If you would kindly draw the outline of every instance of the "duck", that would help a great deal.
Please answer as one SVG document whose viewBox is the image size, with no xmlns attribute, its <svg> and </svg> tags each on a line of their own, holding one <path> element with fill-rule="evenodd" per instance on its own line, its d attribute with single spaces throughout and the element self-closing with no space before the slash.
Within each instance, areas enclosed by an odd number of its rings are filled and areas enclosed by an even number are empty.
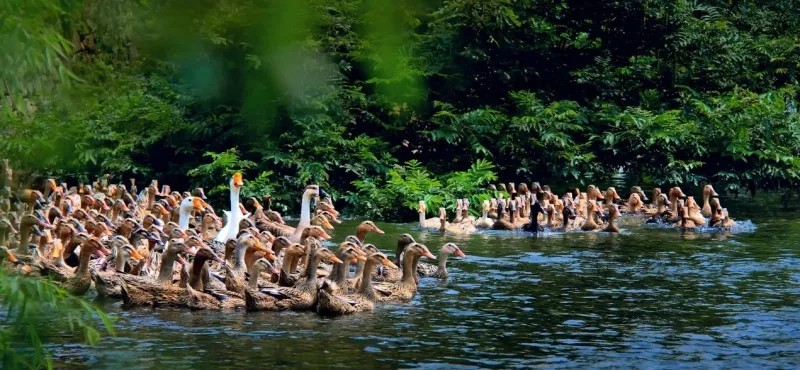
<svg viewBox="0 0 800 370">
<path fill-rule="evenodd" d="M 116 274 L 125 274 L 125 266 L 129 260 L 140 261 L 145 258 L 130 244 L 125 244 L 116 248 L 114 261 L 115 267 L 114 271 L 108 272 L 92 270 L 91 277 L 95 284 L 95 289 L 100 297 L 122 298 L 121 284 Z"/>
<path fill-rule="evenodd" d="M 349 266 L 360 261 L 366 261 L 366 256 L 357 245 L 351 242 L 343 242 L 340 245 L 336 253 L 336 257 L 343 262 L 334 264 L 331 273 L 326 280 L 330 280 L 337 285 L 331 287 L 329 292 L 332 294 L 338 294 L 342 293 L 341 289 L 346 289 L 349 270 Z"/>
<path fill-rule="evenodd" d="M 225 273 L 225 286 L 227 290 L 243 296 L 245 288 L 245 274 L 247 267 L 245 259 L 248 248 L 256 248 L 263 251 L 267 250 L 260 240 L 250 233 L 243 233 L 237 240 L 233 254 L 233 265 L 224 265 Z"/>
<path fill-rule="evenodd" d="M 438 257 L 438 266 L 433 266 L 435 265 L 419 262 L 417 268 L 417 272 L 420 276 L 437 278 L 440 279 L 447 279 L 449 275 L 446 266 L 448 259 L 451 255 L 462 258 L 466 258 L 466 256 L 460 248 L 455 243 L 449 242 L 443 245 L 440 249 Z"/>
<path fill-rule="evenodd" d="M 365 267 L 365 261 L 360 259 L 357 263 L 356 269 L 353 278 L 347 280 L 347 285 L 350 291 L 354 291 L 358 289 L 361 285 L 362 280 Z M 368 256 L 374 253 L 378 253 L 380 252 L 377 247 L 372 244 L 366 244 L 361 246 L 361 250 L 364 255 Z M 379 272 L 378 275 L 382 276 L 383 274 Z M 398 268 L 394 268 L 394 270 L 399 270 Z M 397 265 L 392 264 L 393 267 Z"/>
<path fill-rule="evenodd" d="M 463 200 L 461 199 L 457 199 L 456 202 L 456 206 L 455 215 L 453 220 L 452 223 L 455 224 L 461 223 L 463 220 L 463 213 L 462 211 L 464 206 L 463 204 Z"/>
<path fill-rule="evenodd" d="M 297 243 L 293 243 L 284 249 L 284 253 L 280 275 L 272 281 L 283 287 L 292 287 L 297 283 L 299 276 L 295 270 L 298 263 L 297 261 L 305 254 L 305 246 Z"/>
<path fill-rule="evenodd" d="M 609 187 L 606 191 L 604 197 L 604 204 L 607 206 L 613 205 L 615 201 L 617 201 L 621 199 L 616 190 L 615 187 Z"/>
<path fill-rule="evenodd" d="M 497 212 L 498 216 L 491 229 L 494 230 L 516 230 L 516 227 L 513 222 L 504 219 L 506 210 L 506 200 L 502 198 L 498 199 Z"/>
<path fill-rule="evenodd" d="M 255 262 L 251 268 L 250 273 L 251 278 L 248 286 L 245 292 L 245 306 L 248 311 L 265 311 L 278 310 L 279 308 L 277 304 L 278 300 L 273 296 L 261 292 L 258 285 L 258 276 L 263 272 L 267 272 L 271 274 L 278 274 L 279 272 L 274 267 L 272 263 L 266 259 L 262 258 Z"/>
<path fill-rule="evenodd" d="M 375 303 L 378 299 L 372 285 L 372 276 L 377 266 L 382 265 L 389 268 L 397 269 L 396 265 L 390 261 L 386 255 L 380 252 L 373 252 L 364 258 L 364 267 L 361 277 L 362 284 L 358 287 L 357 291 L 351 294 L 343 295 L 338 295 L 333 292 L 340 290 L 335 287 L 336 283 L 326 279 L 318 293 L 318 302 L 316 308 L 317 314 L 335 316 L 367 311 L 373 311 Z"/>
<path fill-rule="evenodd" d="M 437 217 L 426 219 L 425 216 L 427 209 L 427 207 L 424 200 L 420 200 L 418 204 L 419 222 L 419 227 L 425 229 L 439 229 L 441 224 L 439 216 Z"/>
<path fill-rule="evenodd" d="M 601 214 L 601 209 L 595 201 L 588 201 L 586 204 L 586 212 L 587 216 L 581 228 L 582 231 L 596 231 L 602 227 L 596 222 L 596 217 Z"/>
<path fill-rule="evenodd" d="M 712 185 L 708 184 L 704 186 L 702 196 L 703 201 L 703 205 L 701 211 L 702 216 L 708 217 L 712 217 L 712 209 L 709 200 L 712 197 L 717 197 L 719 196 L 714 189 Z"/>
<path fill-rule="evenodd" d="M 310 185 L 305 188 L 301 201 L 301 215 L 297 226 L 289 238 L 290 242 L 300 243 L 303 236 L 303 231 L 310 226 L 311 214 L 311 200 L 316 197 L 327 198 L 330 196 L 317 185 Z"/>
<path fill-rule="evenodd" d="M 81 244 L 80 257 L 80 262 L 74 274 L 63 274 L 65 275 L 55 274 L 51 275 L 55 283 L 70 293 L 77 295 L 83 295 L 91 288 L 92 279 L 89 268 L 89 263 L 92 256 L 97 250 L 107 254 L 107 249 L 103 246 L 99 239 L 92 237 Z"/>
<path fill-rule="evenodd" d="M 366 220 L 360 223 L 356 228 L 356 237 L 362 245 L 365 242 L 366 236 L 369 232 L 373 232 L 380 235 L 384 235 L 384 231 L 377 227 L 373 221 Z"/>
<path fill-rule="evenodd" d="M 491 209 L 491 204 L 490 200 L 484 200 L 482 203 L 482 216 L 474 222 L 474 226 L 479 229 L 487 229 L 491 228 L 495 221 L 489 218 L 489 213 Z"/>
<path fill-rule="evenodd" d="M 701 207 L 698 205 L 693 196 L 688 196 L 685 203 L 686 213 L 686 217 L 693 222 L 696 226 L 700 227 L 705 225 L 707 221 L 703 216 L 701 211 Z"/>
<path fill-rule="evenodd" d="M 189 253 L 190 249 L 182 239 L 174 239 L 169 241 L 167 248 L 161 256 L 161 260 L 158 277 L 154 280 L 150 278 L 146 277 L 124 274 L 119 275 L 121 291 L 124 305 L 129 306 L 174 306 L 181 307 L 185 306 L 186 298 L 183 290 L 172 284 L 174 265 L 180 253 Z"/>
<path fill-rule="evenodd" d="M 261 290 L 263 292 L 272 296 L 277 299 L 276 305 L 278 309 L 284 310 L 288 309 L 295 310 L 308 310 L 314 307 L 317 297 L 317 269 L 320 263 L 324 261 L 330 263 L 341 263 L 343 262 L 325 247 L 318 247 L 312 253 L 311 258 L 306 267 L 306 279 L 294 287 L 283 287 Z"/>
<path fill-rule="evenodd" d="M 643 212 L 645 208 L 645 205 L 639 193 L 632 193 L 629 197 L 625 208 L 625 212 L 633 214 Z"/>
<path fill-rule="evenodd" d="M 671 206 L 670 212 L 677 213 L 678 201 L 680 199 L 682 200 L 686 198 L 686 196 L 679 187 L 675 186 L 670 189 L 668 193 Z"/>
<path fill-rule="evenodd" d="M 530 210 L 530 222 L 523 225 L 522 229 L 528 232 L 539 233 L 537 232 L 543 231 L 543 227 L 539 223 L 539 214 L 547 215 L 550 213 L 543 207 L 542 202 L 545 194 L 541 193 L 536 195 L 536 200 L 531 203 Z"/>
<path fill-rule="evenodd" d="M 413 243 L 405 248 L 403 260 L 402 278 L 399 282 L 393 283 L 381 283 L 375 287 L 379 301 L 385 302 L 388 301 L 410 301 L 416 294 L 417 289 L 416 274 L 416 267 L 419 257 L 427 257 L 435 261 L 436 257 L 432 255 L 426 246 L 418 243 Z"/>
<path fill-rule="evenodd" d="M 604 232 L 615 233 L 619 233 L 620 230 L 616 223 L 617 218 L 621 215 L 618 207 L 612 204 L 608 208 L 608 221 L 603 230 Z"/>
<path fill-rule="evenodd" d="M 218 233 L 214 240 L 219 243 L 225 244 L 224 243 L 229 240 L 235 239 L 237 238 L 239 222 L 244 217 L 239 206 L 239 198 L 240 190 L 244 183 L 243 182 L 242 174 L 237 172 L 233 174 L 229 182 L 230 206 L 230 211 L 225 211 L 226 218 L 226 222 L 222 229 Z"/>
<path fill-rule="evenodd" d="M 476 231 L 475 225 L 470 222 L 450 223 L 447 222 L 446 209 L 442 206 L 440 209 L 440 224 L 439 231 L 443 233 L 462 234 L 470 234 Z"/>
<path fill-rule="evenodd" d="M 193 211 L 199 211 L 201 212 L 205 210 L 204 203 L 199 197 L 187 197 L 180 202 L 179 207 L 179 220 L 178 222 L 180 231 L 185 231 L 189 229 L 189 225 L 191 217 Z"/>
</svg>

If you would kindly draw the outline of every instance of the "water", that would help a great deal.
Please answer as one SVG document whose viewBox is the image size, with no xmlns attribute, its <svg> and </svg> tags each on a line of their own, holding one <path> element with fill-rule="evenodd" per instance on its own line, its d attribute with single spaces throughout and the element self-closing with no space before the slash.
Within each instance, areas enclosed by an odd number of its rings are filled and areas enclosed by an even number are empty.
<svg viewBox="0 0 800 370">
<path fill-rule="evenodd" d="M 628 219 L 620 235 L 593 233 L 550 234 L 535 238 L 523 234 L 491 233 L 463 237 L 413 230 L 414 224 L 377 224 L 386 231 L 386 236 L 368 235 L 368 240 L 388 252 L 399 234 L 409 232 L 434 251 L 446 241 L 456 242 L 469 256 L 465 259 L 450 259 L 450 280 L 421 279 L 418 295 L 408 304 L 378 305 L 374 312 L 330 319 L 310 313 L 201 312 L 120 308 L 118 302 L 108 301 L 99 303 L 117 318 L 117 337 L 106 338 L 97 347 L 70 344 L 52 346 L 59 367 L 125 368 L 129 369 L 219 367 L 295 368 L 299 367 L 418 368 L 625 367 L 649 368 L 678 367 L 726 368 L 789 367 L 800 361 L 800 212 L 778 210 L 773 203 L 752 204 L 722 200 L 732 208 L 734 218 L 753 220 L 735 233 L 681 232 L 671 229 L 642 227 Z M 351 220 L 338 227 L 333 240 L 340 240 L 358 224 Z M 76 340 L 66 333 L 63 341 Z"/>
</svg>

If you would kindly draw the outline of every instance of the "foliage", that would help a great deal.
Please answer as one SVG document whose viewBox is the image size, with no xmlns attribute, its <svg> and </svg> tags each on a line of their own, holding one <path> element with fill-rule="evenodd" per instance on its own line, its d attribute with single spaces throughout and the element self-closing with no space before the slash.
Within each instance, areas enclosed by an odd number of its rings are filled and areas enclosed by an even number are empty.
<svg viewBox="0 0 800 370">
<path fill-rule="evenodd" d="M 81 298 L 73 296 L 48 281 L 8 275 L 0 269 L 0 301 L 4 310 L 3 317 L 4 325 L 0 326 L 0 366 L 11 369 L 53 367 L 49 354 L 43 343 L 41 317 L 57 317 L 54 322 L 64 326 L 53 329 L 63 329 L 68 328 L 74 332 L 80 332 L 87 343 L 92 345 L 100 341 L 101 330 L 113 335 L 114 331 L 111 318 Z M 96 328 L 98 318 L 102 324 L 100 328 Z"/>
<path fill-rule="evenodd" d="M 2 68 L 0 102 L 0 154 L 37 175 L 56 175 L 83 180 L 104 172 L 119 178 L 155 177 L 178 188 L 201 184 L 220 197 L 225 172 L 234 168 L 202 154 L 223 154 L 235 147 L 238 160 L 248 163 L 244 195 L 270 194 L 292 210 L 303 186 L 317 182 L 353 212 L 373 217 L 414 218 L 411 203 L 426 197 L 435 206 L 465 195 L 480 198 L 480 189 L 458 177 L 461 171 L 488 160 L 497 179 L 575 186 L 604 182 L 620 171 L 643 185 L 713 182 L 730 191 L 796 186 L 800 176 L 796 159 L 800 153 L 796 107 L 800 61 L 800 17 L 792 0 L 758 1 L 695 0 L 586 2 L 550 0 L 536 2 L 455 0 L 398 2 L 386 5 L 360 0 L 317 0 L 293 2 L 258 0 L 221 0 L 199 6 L 189 1 L 11 0 L 0 5 L 0 13 L 10 15 L 0 28 L 0 60 L 14 68 Z"/>
<path fill-rule="evenodd" d="M 406 219 L 416 213 L 419 201 L 424 201 L 429 211 L 434 213 L 440 207 L 445 207 L 454 212 L 456 199 L 470 198 L 472 202 L 479 204 L 490 197 L 486 185 L 497 179 L 493 164 L 481 159 L 464 171 L 455 171 L 439 178 L 434 177 L 419 161 L 411 160 L 402 165 L 397 165 L 389 170 L 385 178 L 353 181 L 357 191 L 348 198 L 348 202 L 356 206 L 356 211 L 359 215 L 389 220 L 397 220 Z"/>
</svg>

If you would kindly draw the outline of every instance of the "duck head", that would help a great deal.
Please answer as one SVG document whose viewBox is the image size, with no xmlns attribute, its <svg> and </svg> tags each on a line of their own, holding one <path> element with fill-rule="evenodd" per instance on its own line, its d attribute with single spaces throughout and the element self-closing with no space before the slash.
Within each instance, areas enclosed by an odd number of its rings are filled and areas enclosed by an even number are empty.
<svg viewBox="0 0 800 370">
<path fill-rule="evenodd" d="M 358 231 L 371 232 L 373 232 L 379 234 L 384 234 L 385 232 L 379 228 L 371 221 L 363 221 L 357 228 Z"/>
<path fill-rule="evenodd" d="M 373 245 L 368 245 L 375 249 L 375 251 L 369 251 L 366 260 L 388 267 L 395 269 L 399 268 L 396 264 L 389 260 L 387 256 L 383 253 L 379 252 Z"/>
<path fill-rule="evenodd" d="M 456 244 L 451 242 L 448 242 L 441 247 L 440 252 L 440 253 L 444 253 L 450 255 L 454 255 L 458 257 L 465 258 L 466 256 Z"/>
<path fill-rule="evenodd" d="M 706 185 L 705 185 L 703 189 L 703 193 L 704 197 L 717 197 L 719 196 L 717 192 L 714 189 L 712 185 L 708 184 Z"/>
<path fill-rule="evenodd" d="M 418 213 L 423 214 L 425 214 L 427 210 L 426 204 L 425 201 L 421 200 L 418 203 L 418 208 L 417 206 L 418 212 Z"/>
<path fill-rule="evenodd" d="M 630 193 L 633 194 L 638 194 L 640 197 L 640 201 L 642 201 L 644 202 L 649 200 L 643 190 L 642 190 L 640 186 L 633 186 L 632 188 L 631 186 Z"/>
</svg>

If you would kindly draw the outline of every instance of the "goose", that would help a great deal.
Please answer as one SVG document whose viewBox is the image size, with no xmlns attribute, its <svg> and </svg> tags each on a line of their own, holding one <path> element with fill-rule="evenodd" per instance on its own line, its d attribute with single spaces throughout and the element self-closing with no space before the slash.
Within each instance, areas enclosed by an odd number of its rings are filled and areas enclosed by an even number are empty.
<svg viewBox="0 0 800 370">
<path fill-rule="evenodd" d="M 238 232 L 239 221 L 244 217 L 239 206 L 239 197 L 240 189 L 243 185 L 243 181 L 241 173 L 236 172 L 231 178 L 229 182 L 230 190 L 230 211 L 225 211 L 226 219 L 226 224 L 218 233 L 214 240 L 220 243 L 224 243 L 229 240 L 236 239 Z"/>
</svg>

